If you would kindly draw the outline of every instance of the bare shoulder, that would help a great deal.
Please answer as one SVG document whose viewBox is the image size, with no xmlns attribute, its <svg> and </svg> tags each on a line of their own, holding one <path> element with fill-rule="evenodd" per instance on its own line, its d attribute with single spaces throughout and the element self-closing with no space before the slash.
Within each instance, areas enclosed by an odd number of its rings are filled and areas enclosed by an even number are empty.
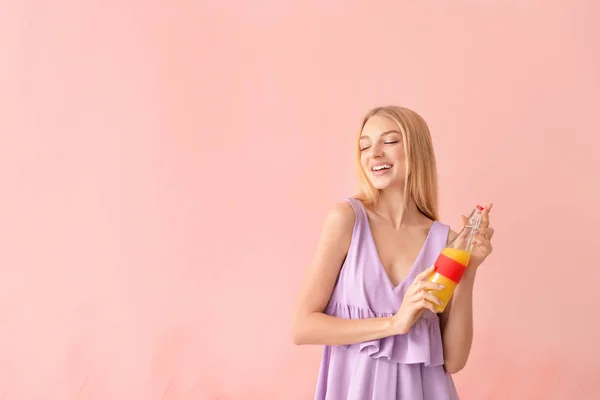
<svg viewBox="0 0 600 400">
<path fill-rule="evenodd" d="M 352 237 L 355 220 L 355 214 L 351 204 L 346 200 L 333 205 L 325 218 L 322 228 L 321 236 L 318 242 L 316 252 L 310 266 L 307 271 L 300 297 L 300 313 L 321 312 L 325 309 L 330 297 L 338 275 L 351 244 Z"/>
<path fill-rule="evenodd" d="M 351 242 L 353 232 L 356 218 L 354 210 L 351 204 L 347 201 L 341 201 L 333 205 L 325 218 L 322 228 L 320 244 L 323 246 L 337 248 L 341 251 L 347 250 Z"/>
<path fill-rule="evenodd" d="M 347 201 L 341 201 L 333 205 L 329 211 L 325 219 L 325 228 L 337 230 L 342 231 L 352 231 L 355 223 L 356 216 L 353 208 L 351 204 Z"/>
</svg>

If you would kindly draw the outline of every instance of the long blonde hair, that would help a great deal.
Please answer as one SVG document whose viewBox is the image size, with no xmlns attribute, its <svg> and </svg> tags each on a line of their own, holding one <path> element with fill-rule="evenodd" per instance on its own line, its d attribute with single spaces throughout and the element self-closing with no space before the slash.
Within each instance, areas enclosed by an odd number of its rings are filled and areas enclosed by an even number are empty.
<svg viewBox="0 0 600 400">
<path fill-rule="evenodd" d="M 396 123 L 401 133 L 406 156 L 405 175 L 405 186 L 404 197 L 406 206 L 410 197 L 414 200 L 419 211 L 432 220 L 438 220 L 438 188 L 436 163 L 430 131 L 424 119 L 418 113 L 406 108 L 392 105 L 373 108 L 364 116 L 358 135 L 356 146 L 356 159 L 358 170 L 360 186 L 360 194 L 356 197 L 369 206 L 376 206 L 381 192 L 372 185 L 361 164 L 361 153 L 359 143 L 360 136 L 366 122 L 375 115 L 388 117 Z"/>
</svg>

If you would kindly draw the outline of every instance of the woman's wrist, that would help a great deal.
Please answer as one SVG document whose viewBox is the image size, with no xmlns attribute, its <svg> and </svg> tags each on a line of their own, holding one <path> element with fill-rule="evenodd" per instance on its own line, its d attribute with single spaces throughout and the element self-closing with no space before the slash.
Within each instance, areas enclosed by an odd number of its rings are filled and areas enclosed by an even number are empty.
<svg viewBox="0 0 600 400">
<path fill-rule="evenodd" d="M 475 268 L 471 269 L 470 266 L 464 273 L 461 279 L 460 283 L 457 288 L 457 290 L 462 291 L 466 289 L 472 289 L 473 288 L 477 272 Z"/>
<path fill-rule="evenodd" d="M 472 267 L 470 266 L 466 268 L 466 269 L 461 280 L 467 280 L 472 282 L 475 280 L 477 272 L 477 267 Z"/>
<path fill-rule="evenodd" d="M 386 331 L 388 336 L 393 336 L 406 333 L 404 328 L 404 324 L 402 322 L 397 312 L 396 314 L 390 317 L 388 317 L 388 326 Z"/>
</svg>

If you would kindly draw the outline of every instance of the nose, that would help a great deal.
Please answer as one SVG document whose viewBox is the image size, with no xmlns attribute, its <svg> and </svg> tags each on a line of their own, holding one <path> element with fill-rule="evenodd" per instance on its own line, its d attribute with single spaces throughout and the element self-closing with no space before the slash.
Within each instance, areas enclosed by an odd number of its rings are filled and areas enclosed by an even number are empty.
<svg viewBox="0 0 600 400">
<path fill-rule="evenodd" d="M 381 144 L 379 143 L 374 143 L 371 147 L 371 157 L 376 158 L 378 158 L 382 156 L 383 154 L 383 148 Z"/>
</svg>

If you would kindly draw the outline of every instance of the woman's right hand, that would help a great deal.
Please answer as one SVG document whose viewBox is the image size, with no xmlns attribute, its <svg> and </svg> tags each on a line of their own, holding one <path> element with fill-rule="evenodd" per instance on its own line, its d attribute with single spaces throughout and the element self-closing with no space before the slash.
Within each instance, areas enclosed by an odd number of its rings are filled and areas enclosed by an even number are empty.
<svg viewBox="0 0 600 400">
<path fill-rule="evenodd" d="M 433 304 L 443 305 L 440 299 L 432 293 L 427 291 L 431 290 L 436 291 L 444 288 L 441 284 L 425 281 L 434 270 L 434 266 L 431 266 L 419 274 L 408 288 L 402 301 L 402 303 L 397 313 L 392 318 L 392 325 L 394 334 L 404 334 L 408 332 L 412 326 L 421 316 L 426 308 L 435 313 L 437 312 Z"/>
</svg>

